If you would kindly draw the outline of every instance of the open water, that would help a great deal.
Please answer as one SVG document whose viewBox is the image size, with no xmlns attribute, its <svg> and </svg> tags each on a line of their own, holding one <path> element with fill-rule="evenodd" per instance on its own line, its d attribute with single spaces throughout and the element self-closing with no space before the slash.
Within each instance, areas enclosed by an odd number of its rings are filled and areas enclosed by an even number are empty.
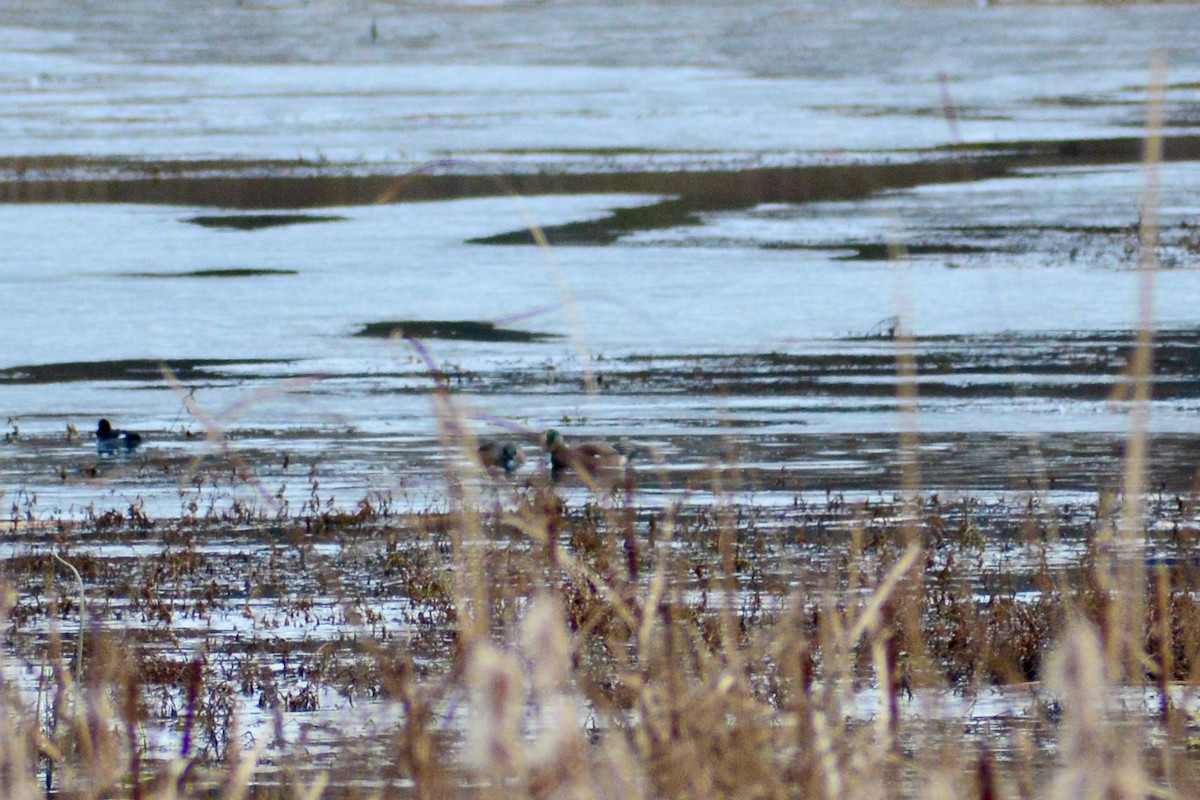
<svg viewBox="0 0 1200 800">
<path fill-rule="evenodd" d="M 1154 481 L 1183 492 L 1193 484 L 1197 435 L 1200 229 L 1200 16 L 1193 5 L 1033 5 L 895 2 L 442 2 L 425 4 L 145 2 L 109 7 L 77 2 L 0 3 L 0 199 L 0 353 L 0 493 L 46 516 L 145 499 L 156 513 L 175 513 L 194 458 L 241 461 L 252 495 L 305 490 L 294 471 L 315 472 L 347 504 L 374 490 L 403 492 L 418 505 L 438 496 L 446 457 L 437 435 L 433 369 L 442 372 L 477 434 L 517 431 L 535 456 L 537 433 L 554 425 L 573 438 L 634 439 L 657 465 L 654 486 L 669 492 L 735 453 L 749 490 L 886 492 L 901 485 L 897 434 L 920 431 L 927 489 L 971 492 L 1022 489 L 1051 477 L 1071 491 L 1096 491 L 1118 476 L 1130 409 L 1120 380 L 1137 327 L 1146 318 L 1160 331 L 1159 382 L 1150 413 Z M 404 320 L 481 321 L 548 336 L 533 342 L 356 338 L 365 324 Z M 89 436 L 100 416 L 145 434 L 149 443 L 130 459 L 100 459 Z M 1165 162 L 1146 168 L 1141 155 L 1152 83 L 1161 83 Z M 1160 217 L 1159 272 L 1142 281 L 1137 221 L 1147 203 Z M 896 357 L 913 349 L 920 397 L 914 414 L 897 400 Z"/>
</svg>

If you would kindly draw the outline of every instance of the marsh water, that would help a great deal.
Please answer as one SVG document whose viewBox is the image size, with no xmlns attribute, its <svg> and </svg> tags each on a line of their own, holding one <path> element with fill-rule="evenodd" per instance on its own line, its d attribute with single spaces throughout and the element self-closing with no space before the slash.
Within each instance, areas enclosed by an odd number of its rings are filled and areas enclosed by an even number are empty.
<svg viewBox="0 0 1200 800">
<path fill-rule="evenodd" d="M 176 518 L 196 504 L 300 507 L 314 495 L 347 508 L 370 496 L 413 511 L 444 506 L 448 454 L 438 431 L 440 386 L 476 434 L 516 436 L 535 463 L 539 432 L 554 426 L 573 438 L 627 439 L 644 454 L 638 501 L 652 507 L 714 496 L 713 469 L 729 470 L 720 490 L 758 508 L 782 508 L 835 495 L 879 499 L 911 482 L 898 441 L 913 432 L 922 490 L 987 504 L 1037 491 L 1045 501 L 1088 504 L 1119 483 L 1131 417 L 1128 365 L 1139 325 L 1156 329 L 1149 482 L 1158 493 L 1190 493 L 1200 450 L 1200 17 L 1194 5 L 1040 5 L 898 2 L 439 2 L 416 5 L 340 3 L 0 3 L 0 416 L 0 499 L 13 522 L 94 517 L 109 509 Z M 100 416 L 146 436 L 136 453 L 98 454 L 91 434 Z M 1143 143 L 1154 85 L 1161 87 L 1163 159 L 1145 164 Z M 1157 221 L 1156 272 L 1145 274 L 1144 232 Z M 911 355 L 917 400 L 907 404 L 898 367 Z M 441 322 L 413 338 L 386 335 L 406 323 Z"/>
<path fill-rule="evenodd" d="M 892 436 L 915 425 L 934 458 L 930 489 L 1010 489 L 1028 479 L 1030 437 L 1052 455 L 1047 469 L 1085 490 L 1116 470 L 1128 413 L 1114 387 L 1139 320 L 1138 224 L 1143 202 L 1153 202 L 1162 228 L 1148 317 L 1163 334 L 1162 382 L 1151 417 L 1162 482 L 1189 487 L 1197 405 L 1196 365 L 1200 79 L 1194 7 L 854 3 L 834 13 L 821 4 L 441 3 L 420 8 L 200 3 L 179 12 L 146 1 L 115 11 L 67 3 L 5 4 L 0 38 L 0 175 L 4 346 L 0 354 L 0 397 L 9 435 L 0 464 L 7 490 L 36 491 L 40 508 L 65 513 L 134 490 L 159 513 L 172 510 L 173 480 L 94 479 L 90 432 L 101 415 L 148 435 L 147 458 L 202 457 L 205 413 L 249 460 L 318 464 L 342 499 L 404 485 L 426 498 L 442 478 L 430 397 L 431 367 L 445 371 L 480 432 L 563 427 L 574 436 L 639 439 L 680 470 L 711 464 L 735 442 L 742 466 L 796 471 L 787 489 L 895 488 Z M 482 321 L 549 336 L 537 342 L 426 340 L 427 354 L 398 339 L 355 337 L 364 325 L 399 320 Z M 896 330 L 912 332 L 921 398 L 915 415 L 901 413 L 895 390 Z M 1165 161 L 1149 174 L 1141 163 L 1150 85 L 1162 83 Z"/>
</svg>

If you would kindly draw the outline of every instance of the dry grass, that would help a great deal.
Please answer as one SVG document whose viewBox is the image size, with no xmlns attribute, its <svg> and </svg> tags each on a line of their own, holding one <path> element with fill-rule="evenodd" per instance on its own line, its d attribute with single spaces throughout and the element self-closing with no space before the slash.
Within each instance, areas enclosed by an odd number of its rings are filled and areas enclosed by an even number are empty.
<svg viewBox="0 0 1200 800">
<path fill-rule="evenodd" d="M 315 788 L 324 796 L 669 797 L 978 797 L 1193 795 L 1200 789 L 1189 760 L 1191 720 L 1177 705 L 1180 686 L 1194 685 L 1200 668 L 1197 567 L 1187 559 L 1151 568 L 1114 545 L 1129 524 L 1116 503 L 1089 510 L 1082 535 L 1061 530 L 1055 509 L 1014 506 L 997 528 L 983 532 L 968 501 L 947 507 L 931 496 L 853 506 L 832 500 L 771 529 L 772 518 L 726 503 L 648 511 L 608 494 L 578 508 L 565 505 L 549 485 L 501 486 L 498 506 L 477 501 L 492 479 L 464 465 L 454 489 L 477 505 L 421 515 L 383 515 L 368 505 L 338 514 L 318 503 L 298 516 L 149 522 L 132 516 L 75 523 L 71 540 L 144 541 L 147 523 L 167 543 L 132 567 L 62 545 L 70 569 L 49 553 L 9 561 L 4 600 L 12 644 L 43 671 L 33 703 L 7 674 L 0 787 L 5 797 L 41 797 L 44 785 L 80 797 L 301 796 Z M 239 648 L 213 633 L 189 640 L 175 625 L 248 602 L 239 585 L 246 579 L 200 545 L 230 532 L 272 537 L 271 556 L 249 565 L 257 589 L 291 625 L 322 613 L 317 597 L 334 597 L 341 622 L 309 645 L 282 643 L 265 630 Z M 239 703 L 269 708 L 279 718 L 316 711 L 326 690 L 397 711 L 383 739 L 345 742 L 342 752 L 312 769 L 297 738 L 246 748 L 237 728 Z M 921 719 L 952 699 L 986 695 L 997 687 L 1022 687 L 1039 701 L 1005 733 L 988 736 L 952 714 L 942 727 Z M 1148 512 L 1181 523 L 1172 533 L 1134 532 L 1142 541 L 1189 553 L 1198 532 L 1186 526 L 1187 504 L 1178 498 Z M 987 563 L 985 541 L 999 534 L 1031 551 L 1033 567 L 1011 575 Z M 1079 568 L 1050 567 L 1056 546 L 1067 539 L 1089 543 Z M 407 638 L 388 634 L 388 598 L 411 600 Z M 1123 689 L 1152 697 L 1159 710 L 1117 713 Z M 167 730 L 173 757 L 148 747 L 148 730 Z M 1128 568 L 1141 574 L 1135 600 L 1115 578 Z M 92 621 L 79 639 L 80 580 Z M 125 635 L 115 621 L 134 613 L 142 623 Z M 356 762 L 379 765 L 364 789 Z"/>
<path fill-rule="evenodd" d="M 159 798 L 193 797 L 798 798 L 1111 798 L 1200 796 L 1200 782 L 1192 762 L 1193 722 L 1180 702 L 1200 680 L 1200 627 L 1193 499 L 1179 498 L 1149 509 L 1142 482 L 1150 367 L 1155 137 L 1152 123 L 1141 239 L 1144 285 L 1126 482 L 1118 503 L 1103 496 L 1081 524 L 1082 562 L 1070 567 L 1050 565 L 1068 535 L 1059 510 L 1039 505 L 1035 494 L 984 532 L 969 501 L 949 506 L 920 492 L 913 436 L 905 491 L 892 502 L 826 505 L 774 518 L 726 501 L 658 509 L 638 507 L 635 478 L 581 506 L 567 506 L 545 481 L 512 486 L 475 464 L 476 441 L 444 385 L 433 396 L 448 460 L 446 509 L 398 516 L 377 496 L 344 511 L 313 495 L 303 508 L 190 508 L 176 521 L 151 520 L 138 508 L 33 529 L 15 509 L 5 534 L 54 539 L 52 549 L 8 560 L 0 611 L 9 622 L 9 649 L 38 671 L 37 680 L 21 680 L 10 657 L 0 684 L 0 795 L 16 800 L 45 796 Z M 348 737 L 317 762 L 303 737 L 289 737 L 283 718 L 317 711 L 327 691 L 388 711 L 394 721 L 374 733 Z M 1025 715 L 987 720 L 938 711 L 1000 688 L 1035 699 Z M 276 615 L 245 639 L 218 635 L 210 627 L 219 614 L 265 598 Z M 247 744 L 239 730 L 239 705 L 266 708 L 276 721 L 276 741 Z M 88 541 L 142 543 L 153 537 L 161 549 L 132 563 L 89 553 Z M 987 539 L 1011 541 L 1034 555 L 1016 575 L 987 562 Z M 293 642 L 270 632 L 288 625 L 324 634 Z M 239 561 L 232 539 L 260 543 L 259 557 Z M 717 498 L 729 497 L 727 470 L 712 465 Z M 1147 558 L 1150 546 L 1183 555 L 1170 563 Z M 901 347 L 899 371 L 912 380 L 913 363 Z M 399 598 L 407 603 L 400 619 L 384 605 Z M 189 633 L 182 622 L 199 619 L 211 625 Z M 902 400 L 915 410 L 912 381 Z M 201 545 L 226 543 L 223 555 Z"/>
<path fill-rule="evenodd" d="M 1003 509 L 915 494 L 865 503 L 827 502 L 771 512 L 726 502 L 643 509 L 625 486 L 571 507 L 545 481 L 511 484 L 470 463 L 475 443 L 448 394 L 440 394 L 446 447 L 462 455 L 448 474 L 452 505 L 422 514 L 394 514 L 383 496 L 341 511 L 317 493 L 294 514 L 272 507 L 196 508 L 176 520 L 149 520 L 136 504 L 124 512 L 30 526 L 15 514 L 7 535 L 56 542 L 5 563 L 10 645 L 41 672 L 35 695 L 16 691 L 21 676 L 6 672 L 3 792 L 10 797 L 40 796 L 46 784 L 77 797 L 301 796 L 315 789 L 325 796 L 700 797 L 1126 796 L 1137 792 L 1189 796 L 1199 788 L 1190 761 L 1192 719 L 1177 704 L 1200 674 L 1200 623 L 1192 500 L 1168 496 L 1133 505 L 1105 495 L 1093 508 L 1053 509 L 1035 495 Z M 375 739 L 350 737 L 333 757 L 307 764 L 305 741 L 285 733 L 283 718 L 316 712 L 329 692 L 395 711 L 396 722 Z M 946 715 L 944 726 L 922 720 L 957 698 L 985 697 L 997 687 L 1029 693 L 1037 702 L 1007 730 L 986 734 L 975 717 Z M 245 746 L 237 709 L 248 704 L 267 709 L 277 718 L 277 741 Z M 270 601 L 255 638 L 221 636 L 219 619 L 254 600 Z M 87 545 L 156 543 L 151 555 L 119 559 Z M 997 540 L 1025 554 L 1025 566 L 1011 570 L 992 561 Z M 1051 564 L 1068 543 L 1082 546 L 1078 565 Z M 291 641 L 271 633 L 289 627 L 312 631 L 313 641 Z M 1130 692 L 1156 706 L 1130 714 Z M 729 489 L 730 471 L 715 467 L 712 479 Z M 198 634 L 178 625 L 200 619 L 210 627 Z M 376 766 L 364 788 L 356 764 Z M 309 623 L 334 608 L 337 624 Z M 254 543 L 261 548 L 248 562 L 237 551 Z M 388 603 L 400 597 L 409 604 L 401 617 Z M 167 749 L 148 745 L 165 730 Z"/>
</svg>

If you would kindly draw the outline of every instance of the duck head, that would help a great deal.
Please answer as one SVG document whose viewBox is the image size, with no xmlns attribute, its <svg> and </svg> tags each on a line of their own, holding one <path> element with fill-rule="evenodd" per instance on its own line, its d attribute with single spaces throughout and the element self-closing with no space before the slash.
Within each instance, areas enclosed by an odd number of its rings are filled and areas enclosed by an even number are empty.
<svg viewBox="0 0 1200 800">
<path fill-rule="evenodd" d="M 542 449 L 548 453 L 554 453 L 562 451 L 567 446 L 564 437 L 555 429 L 550 429 L 545 432 L 543 438 Z"/>
</svg>

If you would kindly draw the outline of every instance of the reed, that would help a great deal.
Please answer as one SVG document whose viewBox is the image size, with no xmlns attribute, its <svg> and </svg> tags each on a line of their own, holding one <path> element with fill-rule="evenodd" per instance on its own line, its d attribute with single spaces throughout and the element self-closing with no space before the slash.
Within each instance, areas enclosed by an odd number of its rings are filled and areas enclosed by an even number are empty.
<svg viewBox="0 0 1200 800">
<path fill-rule="evenodd" d="M 1084 515 L 1055 507 L 1037 490 L 996 516 L 968 498 L 948 502 L 921 490 L 915 366 L 901 320 L 896 329 L 902 405 L 912 420 L 901 442 L 906 469 L 897 496 L 850 503 L 836 496 L 773 514 L 733 500 L 744 487 L 728 462 L 710 465 L 711 502 L 688 497 L 664 507 L 639 504 L 639 488 L 659 481 L 654 453 L 624 483 L 566 502 L 544 475 L 513 483 L 481 466 L 470 414 L 417 341 L 432 378 L 431 407 L 445 454 L 445 503 L 416 514 L 394 513 L 386 497 L 367 497 L 345 510 L 321 497 L 314 473 L 311 500 L 294 510 L 258 484 L 258 506 L 185 504 L 179 519 L 150 520 L 134 502 L 126 512 L 47 524 L 15 508 L 5 533 L 31 542 L 28 553 L 5 563 L 0 612 L 8 622 L 7 657 L 0 666 L 0 794 L 5 797 L 154 798 L 878 798 L 1183 797 L 1200 795 L 1185 704 L 1200 675 L 1200 621 L 1193 559 L 1150 561 L 1150 551 L 1189 554 L 1195 547 L 1194 498 L 1149 498 L 1145 488 L 1157 162 L 1162 99 L 1154 94 L 1147 137 L 1147 186 L 1140 230 L 1141 323 L 1128 376 L 1132 411 L 1124 483 L 1118 499 L 1102 494 Z M 301 722 L 338 698 L 345 701 L 345 729 L 319 744 Z M 212 443 L 240 467 L 222 429 L 237 409 L 210 415 L 193 406 Z M 1026 559 L 1019 572 L 989 562 L 988 539 L 1002 539 Z M 250 741 L 241 725 L 250 706 L 271 720 L 271 736 Z M 150 549 L 150 555 L 94 555 L 83 546 L 91 540 Z M 1052 563 L 1064 541 L 1080 544 L 1077 564 Z M 978 715 L 961 709 L 991 701 L 1004 710 Z M 236 617 L 248 627 L 231 635 L 217 623 Z"/>
</svg>

